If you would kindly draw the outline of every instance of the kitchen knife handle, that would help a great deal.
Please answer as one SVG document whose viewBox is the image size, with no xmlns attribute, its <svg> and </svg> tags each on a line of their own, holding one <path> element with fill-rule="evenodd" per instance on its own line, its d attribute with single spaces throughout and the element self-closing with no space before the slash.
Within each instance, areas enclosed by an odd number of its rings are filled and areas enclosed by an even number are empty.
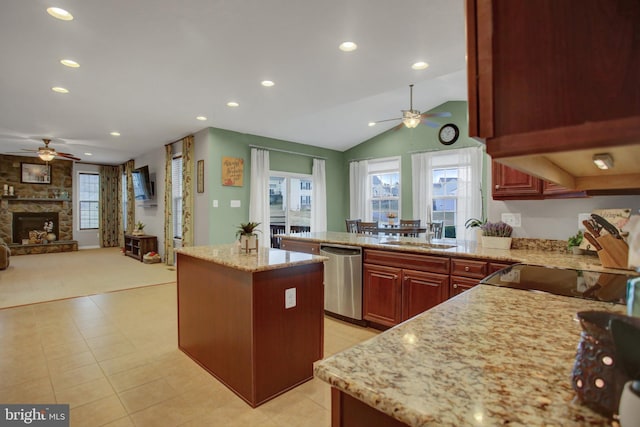
<svg viewBox="0 0 640 427">
<path fill-rule="evenodd" d="M 595 237 L 599 237 L 600 235 L 599 231 L 594 227 L 593 223 L 588 220 L 583 220 L 582 222 L 585 227 L 589 233 L 590 233 Z"/>
<path fill-rule="evenodd" d="M 593 235 L 588 232 L 586 233 L 584 233 L 585 238 L 589 241 L 590 244 L 592 244 L 595 250 L 598 251 L 602 250 L 602 247 Z"/>
</svg>

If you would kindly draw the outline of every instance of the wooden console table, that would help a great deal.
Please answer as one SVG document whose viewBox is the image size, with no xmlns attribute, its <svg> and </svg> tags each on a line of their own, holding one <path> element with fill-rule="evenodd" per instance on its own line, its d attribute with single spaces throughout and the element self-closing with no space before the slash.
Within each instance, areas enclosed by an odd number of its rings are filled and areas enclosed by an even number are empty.
<svg viewBox="0 0 640 427">
<path fill-rule="evenodd" d="M 143 260 L 143 256 L 147 253 L 152 251 L 157 252 L 157 237 L 149 235 L 133 235 L 125 234 L 124 238 L 125 255 L 138 259 L 141 263 Z"/>
</svg>

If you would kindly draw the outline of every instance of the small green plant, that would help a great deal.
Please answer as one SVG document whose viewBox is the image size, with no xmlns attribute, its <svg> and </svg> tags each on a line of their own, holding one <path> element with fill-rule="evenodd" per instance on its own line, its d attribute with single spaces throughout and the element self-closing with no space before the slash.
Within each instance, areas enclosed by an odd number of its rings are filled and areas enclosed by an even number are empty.
<svg viewBox="0 0 640 427">
<path fill-rule="evenodd" d="M 465 228 L 469 229 L 470 228 L 476 228 L 481 227 L 488 221 L 485 219 L 469 218 L 465 223 Z"/>
<path fill-rule="evenodd" d="M 512 227 L 505 223 L 501 221 L 496 223 L 487 222 L 481 226 L 482 231 L 484 236 L 505 237 L 511 237 L 512 231 L 513 231 Z"/>
<path fill-rule="evenodd" d="M 250 222 L 246 223 L 241 223 L 238 227 L 237 231 L 236 232 L 236 237 L 245 236 L 249 236 L 256 235 L 255 233 L 256 231 L 260 232 L 260 230 L 256 230 L 256 229 L 260 224 L 261 223 L 253 222 Z"/>
<path fill-rule="evenodd" d="M 135 229 L 138 230 L 142 231 L 144 229 L 145 225 L 145 224 L 140 221 L 138 221 L 135 226 Z"/>
<path fill-rule="evenodd" d="M 574 247 L 579 247 L 583 240 L 584 236 L 582 231 L 578 231 L 578 233 L 568 238 L 567 243 L 567 248 L 570 249 Z"/>
</svg>

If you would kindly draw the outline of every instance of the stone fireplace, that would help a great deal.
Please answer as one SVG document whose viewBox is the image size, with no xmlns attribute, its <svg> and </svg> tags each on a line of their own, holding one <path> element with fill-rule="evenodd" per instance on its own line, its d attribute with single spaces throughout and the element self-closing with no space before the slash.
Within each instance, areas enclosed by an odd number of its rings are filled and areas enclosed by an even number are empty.
<svg viewBox="0 0 640 427">
<path fill-rule="evenodd" d="M 12 212 L 12 229 L 13 243 L 20 244 L 32 244 L 43 243 L 43 240 L 50 241 L 56 241 L 59 235 L 59 225 L 58 212 Z M 45 227 L 45 223 L 51 222 L 51 233 L 56 237 L 52 239 Z"/>
</svg>

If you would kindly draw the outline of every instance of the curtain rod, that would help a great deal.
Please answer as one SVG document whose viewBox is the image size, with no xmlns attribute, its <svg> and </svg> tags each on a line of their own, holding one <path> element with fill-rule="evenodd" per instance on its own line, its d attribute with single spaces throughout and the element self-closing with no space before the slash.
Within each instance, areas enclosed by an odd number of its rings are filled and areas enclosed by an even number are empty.
<svg viewBox="0 0 640 427">
<path fill-rule="evenodd" d="M 350 159 L 349 158 L 348 163 L 359 161 L 361 161 L 373 159 L 373 157 L 366 157 L 368 158 L 362 158 Z"/>
<path fill-rule="evenodd" d="M 271 151 L 275 151 L 284 153 L 297 155 L 315 158 L 324 160 L 328 159 L 325 157 L 297 152 L 292 151 L 273 148 L 255 145 L 249 145 L 250 148 L 257 148 L 266 150 Z"/>
</svg>

